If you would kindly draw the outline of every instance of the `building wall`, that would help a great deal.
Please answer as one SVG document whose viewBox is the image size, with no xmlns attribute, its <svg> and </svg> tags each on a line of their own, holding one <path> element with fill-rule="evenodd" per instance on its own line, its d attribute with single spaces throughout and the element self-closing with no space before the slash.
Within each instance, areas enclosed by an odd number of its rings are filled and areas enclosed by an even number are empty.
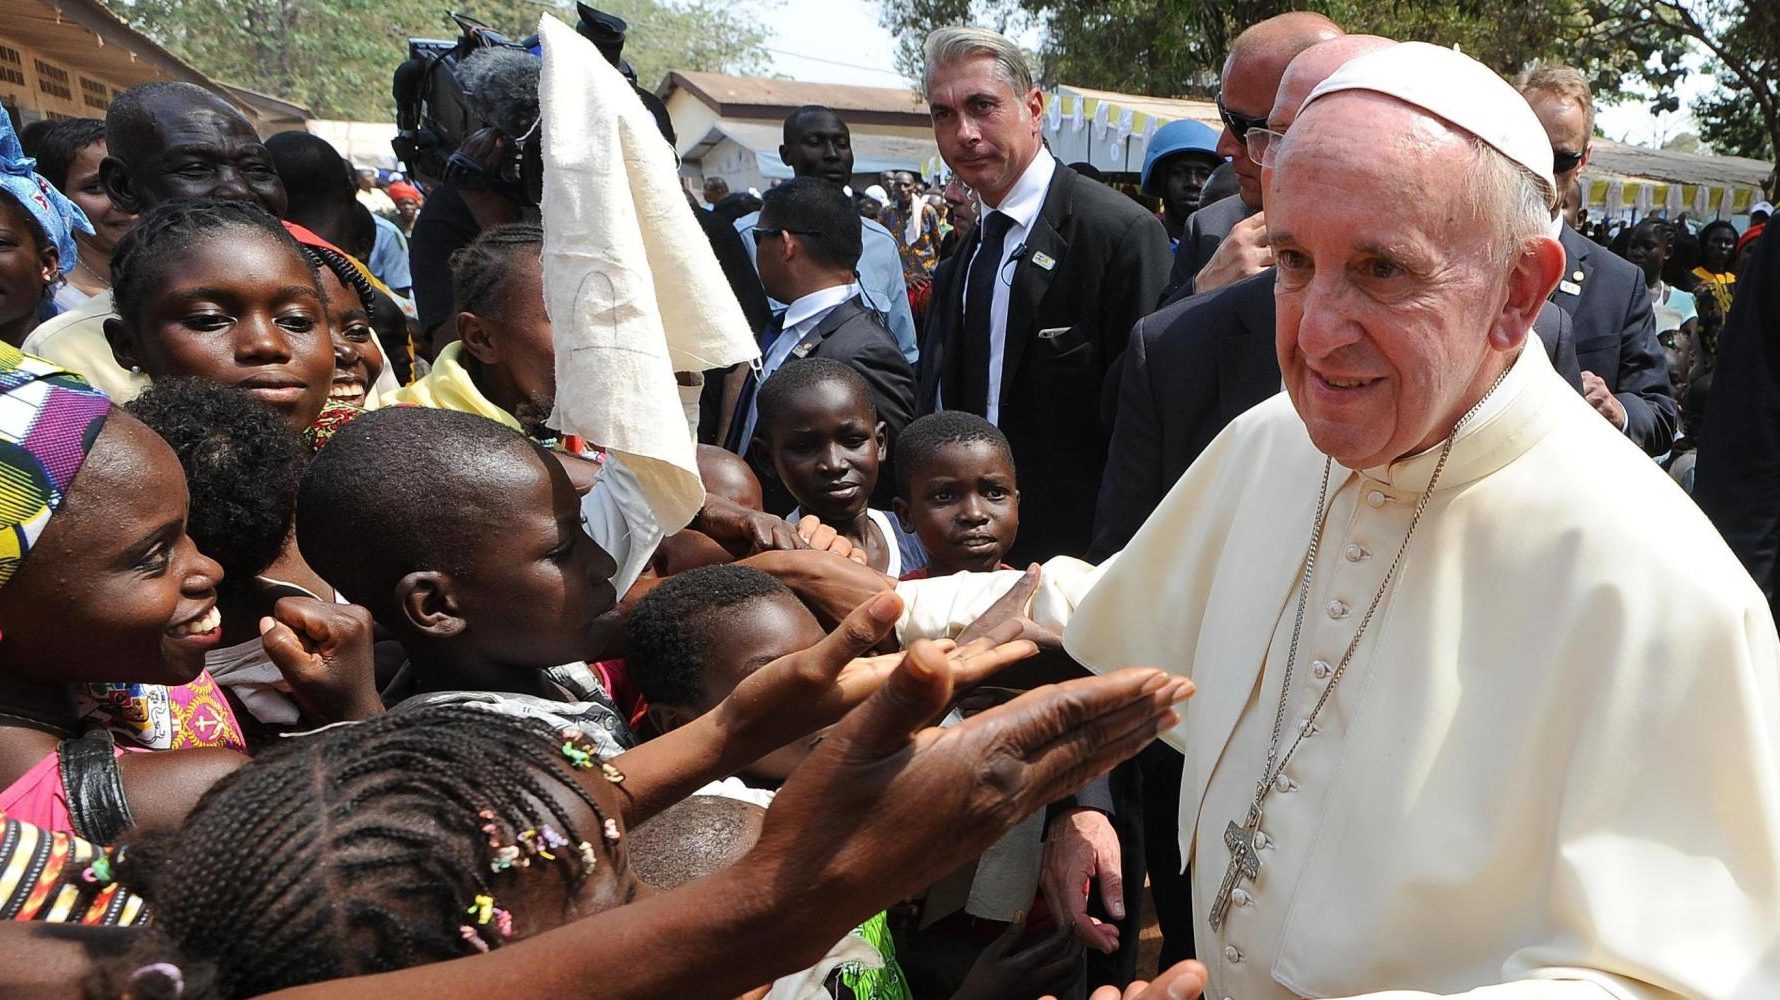
<svg viewBox="0 0 1780 1000">
<path fill-rule="evenodd" d="M 111 100 L 125 88 L 90 70 L 57 63 L 10 39 L 0 39 L 0 101 L 20 126 L 45 118 L 62 119 L 80 117 L 103 118 Z"/>
</svg>

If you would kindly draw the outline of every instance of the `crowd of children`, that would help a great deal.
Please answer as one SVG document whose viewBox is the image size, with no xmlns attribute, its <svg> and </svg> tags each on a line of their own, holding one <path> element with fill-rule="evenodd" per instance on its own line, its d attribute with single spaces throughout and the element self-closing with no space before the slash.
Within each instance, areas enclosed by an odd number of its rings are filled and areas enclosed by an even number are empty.
<svg viewBox="0 0 1780 1000">
<path fill-rule="evenodd" d="M 549 984 L 587 976 L 590 995 L 804 998 L 1035 997 L 1064 989 L 1080 974 L 1080 944 L 1041 915 L 1021 915 L 960 951 L 923 911 L 925 887 L 976 856 L 1016 820 L 1140 748 L 1189 688 L 1148 671 L 1092 681 L 991 714 L 949 711 L 951 695 L 1036 652 L 1016 620 L 982 623 L 982 638 L 897 648 L 895 581 L 1000 568 L 1018 529 L 1019 490 L 1007 440 L 981 417 L 946 412 L 914 421 L 892 443 L 856 370 L 822 357 L 788 361 L 759 387 L 759 436 L 771 491 L 737 455 L 701 446 L 698 465 L 710 499 L 692 528 L 658 539 L 628 505 L 622 462 L 550 427 L 555 369 L 536 224 L 491 227 L 453 257 L 457 339 L 416 373 L 384 287 L 352 254 L 248 201 L 173 199 L 150 206 L 108 250 L 111 313 L 92 372 L 72 372 L 0 343 L 0 913 L 38 927 L 12 927 L 0 987 L 8 996 L 239 997 L 410 969 L 418 976 L 371 988 L 435 990 L 420 969 L 446 960 L 521 954 L 534 976 L 516 995 L 562 995 Z M 644 939 L 673 951 L 664 968 L 614 978 L 597 963 Z M 741 897 L 783 940 L 737 935 L 724 906 Z M 1085 719 L 1106 723 L 1093 746 L 1066 737 Z M 504 960 L 477 968 L 492 983 L 520 967 Z M 769 492 L 792 497 L 794 510 L 762 510 Z"/>
</svg>

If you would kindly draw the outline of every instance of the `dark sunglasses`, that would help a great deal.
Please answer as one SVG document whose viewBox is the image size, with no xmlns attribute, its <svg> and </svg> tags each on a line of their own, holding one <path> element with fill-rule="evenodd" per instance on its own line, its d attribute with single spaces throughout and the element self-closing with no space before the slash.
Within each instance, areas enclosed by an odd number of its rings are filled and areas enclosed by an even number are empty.
<svg viewBox="0 0 1780 1000">
<path fill-rule="evenodd" d="M 821 232 L 783 228 L 774 228 L 755 226 L 750 229 L 756 242 L 777 237 L 786 233 L 799 236 L 821 236 Z"/>
<path fill-rule="evenodd" d="M 1268 125 L 1266 115 L 1255 117 L 1245 116 L 1232 111 L 1225 105 L 1220 94 L 1216 100 L 1218 111 L 1223 122 L 1237 140 L 1241 141 L 1251 129 L 1264 128 Z"/>
<path fill-rule="evenodd" d="M 1561 174 L 1576 168 L 1584 157 L 1586 151 L 1573 152 L 1553 149 L 1554 163 L 1554 173 Z"/>
</svg>

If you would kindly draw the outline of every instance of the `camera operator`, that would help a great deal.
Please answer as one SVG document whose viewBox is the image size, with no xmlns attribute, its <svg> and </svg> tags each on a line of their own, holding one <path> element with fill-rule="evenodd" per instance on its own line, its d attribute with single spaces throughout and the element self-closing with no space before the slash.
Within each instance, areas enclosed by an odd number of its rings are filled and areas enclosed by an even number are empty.
<svg viewBox="0 0 1780 1000">
<path fill-rule="evenodd" d="M 536 207 L 523 204 L 518 191 L 501 180 L 501 167 L 511 160 L 516 136 L 536 141 L 539 112 L 538 82 L 542 63 L 521 49 L 487 48 L 471 54 L 458 69 L 470 110 L 489 125 L 469 135 L 451 159 L 447 178 L 426 178 L 432 185 L 409 240 L 410 268 L 423 348 L 430 356 L 454 336 L 450 258 L 485 228 L 538 217 Z"/>
</svg>

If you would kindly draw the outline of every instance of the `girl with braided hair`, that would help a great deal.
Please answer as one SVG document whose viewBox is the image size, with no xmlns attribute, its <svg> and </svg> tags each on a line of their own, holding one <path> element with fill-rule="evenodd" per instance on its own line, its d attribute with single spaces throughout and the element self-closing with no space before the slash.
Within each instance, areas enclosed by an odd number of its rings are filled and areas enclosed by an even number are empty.
<svg viewBox="0 0 1780 1000">
<path fill-rule="evenodd" d="M 150 210 L 114 250 L 112 263 L 115 316 L 105 321 L 106 335 L 118 364 L 154 378 L 181 375 L 200 377 L 237 388 L 282 413 L 293 430 L 303 432 L 319 417 L 332 387 L 334 364 L 328 318 L 315 267 L 283 224 L 255 204 L 231 201 L 172 201 Z"/>
<path fill-rule="evenodd" d="M 176 835 L 129 845 L 117 872 L 121 884 L 142 891 L 155 911 L 154 925 L 133 953 L 100 970 L 98 995 L 121 995 L 131 972 L 156 962 L 174 961 L 187 979 L 186 998 L 251 996 L 306 983 L 405 968 L 484 952 L 630 901 L 646 890 L 630 870 L 620 828 L 619 771 L 598 761 L 584 735 L 460 705 L 438 705 L 286 739 L 222 781 L 203 797 Z"/>
<path fill-rule="evenodd" d="M 313 233 L 298 227 L 292 232 L 316 268 L 319 286 L 326 301 L 335 366 L 329 401 L 361 408 L 372 405 L 378 390 L 388 391 L 398 387 L 394 377 L 380 381 L 388 367 L 372 318 L 378 293 L 368 272 L 346 254 Z"/>
</svg>

